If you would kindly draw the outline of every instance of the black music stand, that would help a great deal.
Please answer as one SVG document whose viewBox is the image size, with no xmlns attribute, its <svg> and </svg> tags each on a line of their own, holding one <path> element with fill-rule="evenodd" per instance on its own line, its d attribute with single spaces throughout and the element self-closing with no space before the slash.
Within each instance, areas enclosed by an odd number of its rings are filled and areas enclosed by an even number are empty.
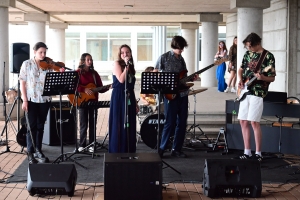
<svg viewBox="0 0 300 200">
<path fill-rule="evenodd" d="M 77 85 L 79 74 L 78 76 L 78 72 L 74 71 L 71 71 L 67 72 L 61 72 L 63 73 L 55 72 L 49 72 L 46 74 L 44 86 L 44 90 L 42 96 L 46 96 L 59 95 L 60 97 L 60 101 L 59 105 L 60 111 L 60 117 L 59 121 L 60 125 L 60 135 L 61 155 L 52 163 L 57 163 L 65 161 L 64 160 L 63 146 L 62 135 L 62 122 L 63 124 L 62 115 L 62 104 L 61 106 L 62 100 L 62 95 L 65 94 L 74 94 Z"/>
<path fill-rule="evenodd" d="M 169 72 L 142 72 L 141 83 L 141 93 L 144 94 L 158 94 L 158 99 L 161 99 L 161 94 L 177 94 L 178 89 L 179 87 L 178 82 L 179 84 L 179 73 Z M 160 137 L 160 106 L 158 106 L 158 120 L 157 127 L 158 125 L 157 132 L 157 153 L 159 153 Z M 162 160 L 163 163 L 179 174 L 181 174 L 180 172 L 167 163 Z"/>
</svg>

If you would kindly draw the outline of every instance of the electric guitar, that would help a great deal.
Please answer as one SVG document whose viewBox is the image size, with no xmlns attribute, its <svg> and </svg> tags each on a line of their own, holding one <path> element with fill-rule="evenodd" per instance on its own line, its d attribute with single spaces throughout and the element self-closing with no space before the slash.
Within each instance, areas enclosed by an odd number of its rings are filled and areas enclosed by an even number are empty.
<svg viewBox="0 0 300 200">
<path fill-rule="evenodd" d="M 79 107 L 83 101 L 84 102 L 91 100 L 96 99 L 96 98 L 95 94 L 93 94 L 89 95 L 83 92 L 79 92 L 79 95 L 76 101 L 75 94 L 70 94 L 69 93 L 68 98 L 70 102 L 73 106 L 76 106 L 77 103 Z M 100 87 L 95 87 L 97 86 L 93 83 L 90 83 L 85 86 L 82 86 L 82 87 L 91 89 L 94 93 L 103 90 L 110 88 L 112 84 L 107 85 Z"/>
<path fill-rule="evenodd" d="M 179 92 L 186 90 L 187 90 L 195 84 L 191 83 L 187 83 L 185 82 L 192 81 L 194 77 L 196 74 L 200 74 L 205 71 L 213 67 L 229 60 L 229 57 L 227 56 L 222 58 L 217 59 L 214 63 L 192 74 L 186 77 L 182 78 L 187 72 L 187 70 L 182 71 L 179 75 L 180 80 L 179 81 Z M 165 94 L 165 98 L 169 100 L 173 100 L 176 96 L 176 94 Z"/>
<path fill-rule="evenodd" d="M 250 90 L 249 92 L 248 87 L 258 78 L 255 76 L 250 79 L 248 78 L 244 80 L 246 81 L 243 81 L 244 85 L 244 88 L 242 89 L 238 87 L 237 94 L 237 98 L 233 101 L 237 101 L 239 102 L 244 100 L 249 93 L 250 95 Z"/>
</svg>

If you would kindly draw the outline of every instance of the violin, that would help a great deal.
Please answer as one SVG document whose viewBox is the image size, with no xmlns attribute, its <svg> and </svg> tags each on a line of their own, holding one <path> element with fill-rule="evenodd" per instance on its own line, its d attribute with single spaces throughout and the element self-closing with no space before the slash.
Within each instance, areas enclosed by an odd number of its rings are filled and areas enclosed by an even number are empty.
<svg viewBox="0 0 300 200">
<path fill-rule="evenodd" d="M 64 68 L 69 70 L 73 70 L 64 66 L 66 65 L 62 62 L 54 62 L 51 58 L 47 57 L 45 57 L 43 61 L 42 59 L 40 62 L 40 66 L 39 67 L 44 70 L 48 70 L 53 69 L 55 71 L 60 71 L 60 68 Z"/>
</svg>

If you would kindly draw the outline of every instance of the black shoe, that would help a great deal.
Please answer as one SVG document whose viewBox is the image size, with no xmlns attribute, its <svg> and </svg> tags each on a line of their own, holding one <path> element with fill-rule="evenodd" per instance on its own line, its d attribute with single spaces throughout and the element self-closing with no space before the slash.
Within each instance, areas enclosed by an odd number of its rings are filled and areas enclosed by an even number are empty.
<svg viewBox="0 0 300 200">
<path fill-rule="evenodd" d="M 177 151 L 173 149 L 171 152 L 171 156 L 181 158 L 186 158 L 187 156 L 185 153 Z"/>
<path fill-rule="evenodd" d="M 35 158 L 33 154 L 33 153 L 28 152 L 28 158 L 29 164 L 37 164 L 38 162 Z"/>
<path fill-rule="evenodd" d="M 257 154 L 253 155 L 255 156 L 251 156 L 254 157 L 251 159 L 258 160 L 260 162 L 264 161 L 263 160 L 263 157 Z"/>
<path fill-rule="evenodd" d="M 49 159 L 40 151 L 38 149 L 34 155 L 35 159 L 40 163 L 49 163 Z"/>
<path fill-rule="evenodd" d="M 164 150 L 163 150 L 159 148 L 158 151 L 158 155 L 159 153 L 160 158 L 162 158 L 164 153 Z"/>
<path fill-rule="evenodd" d="M 242 154 L 242 155 L 231 158 L 234 159 L 242 159 L 240 160 L 252 159 L 252 156 L 250 156 L 246 154 Z"/>
</svg>

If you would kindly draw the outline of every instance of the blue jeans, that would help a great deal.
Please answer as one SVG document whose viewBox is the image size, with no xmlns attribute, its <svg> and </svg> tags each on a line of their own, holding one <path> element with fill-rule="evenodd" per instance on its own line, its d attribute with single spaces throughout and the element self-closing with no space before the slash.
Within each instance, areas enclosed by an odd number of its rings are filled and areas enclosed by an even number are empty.
<svg viewBox="0 0 300 200">
<path fill-rule="evenodd" d="M 174 135 L 174 138 L 172 148 L 173 149 L 177 151 L 181 151 L 184 142 L 187 122 L 188 110 L 188 96 L 182 97 L 181 98 L 179 94 L 177 94 L 175 98 L 176 99 L 170 100 L 170 101 L 165 98 L 164 99 L 164 109 L 165 119 L 166 119 L 162 133 L 161 141 L 160 145 L 160 149 L 165 150 L 168 144 L 170 137 Z"/>
<path fill-rule="evenodd" d="M 42 147 L 42 143 L 44 131 L 44 126 L 47 116 L 49 108 L 51 104 L 51 102 L 41 103 L 36 103 L 29 101 L 28 102 L 28 118 L 30 125 L 32 135 L 34 144 L 36 149 L 37 150 L 41 151 Z M 27 149 L 28 153 L 35 153 L 31 137 L 29 131 L 28 131 L 26 136 L 27 144 Z"/>
</svg>

